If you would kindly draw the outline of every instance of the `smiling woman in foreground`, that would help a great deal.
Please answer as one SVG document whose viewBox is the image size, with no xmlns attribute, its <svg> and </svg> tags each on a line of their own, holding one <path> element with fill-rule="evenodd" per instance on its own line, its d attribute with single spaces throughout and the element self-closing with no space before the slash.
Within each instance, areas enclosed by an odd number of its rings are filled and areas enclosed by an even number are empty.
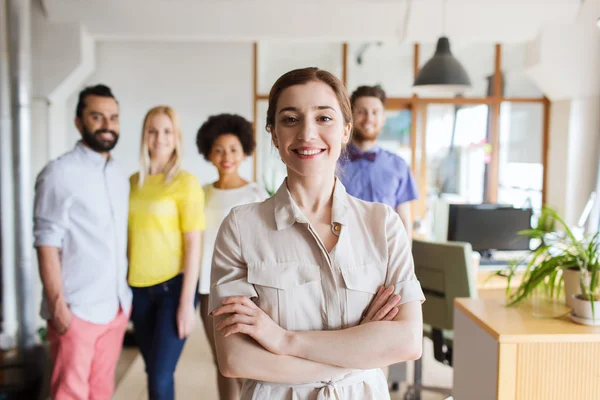
<svg viewBox="0 0 600 400">
<path fill-rule="evenodd" d="M 349 196 L 335 174 L 338 159 L 350 138 L 352 124 L 349 98 L 343 84 L 329 72 L 311 67 L 286 73 L 274 85 L 270 92 L 267 125 L 273 142 L 287 168 L 287 177 L 275 195 L 264 202 L 234 208 L 222 224 L 215 245 L 211 280 L 210 309 L 215 318 L 216 340 L 219 368 L 225 376 L 245 378 L 241 399 L 340 399 L 373 400 L 389 399 L 386 379 L 380 368 L 394 363 L 420 358 L 422 343 L 422 290 L 415 276 L 410 247 L 402 222 L 394 210 L 385 205 L 365 202 Z"/>
</svg>

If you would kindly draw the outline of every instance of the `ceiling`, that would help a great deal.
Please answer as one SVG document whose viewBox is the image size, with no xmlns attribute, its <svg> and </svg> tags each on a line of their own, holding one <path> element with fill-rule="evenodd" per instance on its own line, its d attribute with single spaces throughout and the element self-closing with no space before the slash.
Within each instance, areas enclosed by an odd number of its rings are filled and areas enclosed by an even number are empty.
<svg viewBox="0 0 600 400">
<path fill-rule="evenodd" d="M 202 40 L 220 41 L 291 40 L 347 41 L 358 40 L 405 40 L 411 42 L 434 42 L 444 31 L 454 41 L 519 42 L 534 39 L 542 26 L 559 23 L 568 23 L 576 17 L 581 5 L 581 0 L 450 0 L 447 4 L 447 16 L 443 17 L 443 0 L 374 0 L 298 0 L 294 1 L 270 0 L 42 0 L 49 21 L 59 23 L 81 23 L 95 37 L 101 40 Z"/>
</svg>

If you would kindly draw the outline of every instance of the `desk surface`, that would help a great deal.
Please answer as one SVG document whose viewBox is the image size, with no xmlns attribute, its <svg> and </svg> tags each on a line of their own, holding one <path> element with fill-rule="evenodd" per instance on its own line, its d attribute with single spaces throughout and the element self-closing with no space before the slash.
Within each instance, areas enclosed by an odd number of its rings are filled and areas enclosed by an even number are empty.
<svg viewBox="0 0 600 400">
<path fill-rule="evenodd" d="M 478 325 L 498 341 L 504 343 L 542 342 L 600 342 L 600 326 L 587 326 L 574 323 L 566 316 L 559 318 L 549 318 L 537 317 L 533 315 L 531 305 L 525 303 L 516 307 L 506 307 L 504 298 L 495 297 L 474 299 L 463 298 L 455 299 L 455 306 L 466 314 Z"/>
<path fill-rule="evenodd" d="M 479 265 L 479 258 L 478 254 L 473 253 L 472 267 L 474 269 L 477 281 L 477 288 L 480 290 L 485 290 L 490 289 L 494 290 L 499 289 L 506 289 L 508 282 L 507 278 L 499 276 L 496 276 L 496 272 L 507 269 L 507 265 Z M 519 269 L 516 275 L 511 281 L 511 287 L 516 288 L 520 284 L 525 267 Z"/>
<path fill-rule="evenodd" d="M 496 276 L 496 271 L 492 270 L 476 270 L 477 283 L 477 287 L 481 292 L 481 290 L 492 289 L 492 290 L 501 289 L 505 290 L 508 286 L 508 282 L 507 278 L 500 276 Z M 517 288 L 521 282 L 522 278 L 522 274 L 518 273 L 511 281 L 510 288 Z"/>
</svg>

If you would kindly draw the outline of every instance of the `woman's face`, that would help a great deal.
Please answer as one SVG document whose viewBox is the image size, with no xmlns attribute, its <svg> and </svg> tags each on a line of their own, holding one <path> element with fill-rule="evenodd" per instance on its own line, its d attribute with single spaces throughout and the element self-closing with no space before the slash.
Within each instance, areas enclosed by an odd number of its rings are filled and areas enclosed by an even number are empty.
<svg viewBox="0 0 600 400">
<path fill-rule="evenodd" d="M 314 81 L 304 84 L 291 86 L 282 91 L 278 100 L 274 119 L 275 123 L 271 130 L 274 145 L 278 148 L 281 158 L 288 168 L 288 172 L 292 171 L 301 176 L 315 176 L 327 174 L 334 175 L 343 144 L 349 143 L 351 124 L 345 122 L 337 97 L 331 87 L 324 83 Z"/>
<path fill-rule="evenodd" d="M 209 155 L 209 159 L 218 170 L 220 176 L 233 173 L 237 173 L 239 167 L 246 157 L 243 150 L 243 147 L 237 135 L 225 133 L 217 137 L 213 144 Z"/>
<path fill-rule="evenodd" d="M 166 114 L 161 113 L 153 116 L 146 122 L 145 131 L 151 160 L 152 159 L 169 159 L 172 155 L 175 149 L 176 140 L 172 121 Z"/>
</svg>

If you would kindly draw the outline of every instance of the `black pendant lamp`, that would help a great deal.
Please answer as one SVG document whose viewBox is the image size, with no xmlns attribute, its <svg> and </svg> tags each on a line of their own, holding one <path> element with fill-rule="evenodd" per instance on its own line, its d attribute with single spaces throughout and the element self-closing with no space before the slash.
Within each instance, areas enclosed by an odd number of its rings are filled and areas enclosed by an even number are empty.
<svg viewBox="0 0 600 400">
<path fill-rule="evenodd" d="M 471 88 L 471 82 L 466 71 L 459 61 L 452 55 L 448 38 L 443 36 L 438 39 L 436 50 L 432 58 L 422 67 L 418 73 L 413 86 L 414 92 L 443 92 L 457 94 L 462 93 Z M 444 3 L 444 24 L 445 26 L 446 13 L 445 9 L 446 1 Z"/>
</svg>

